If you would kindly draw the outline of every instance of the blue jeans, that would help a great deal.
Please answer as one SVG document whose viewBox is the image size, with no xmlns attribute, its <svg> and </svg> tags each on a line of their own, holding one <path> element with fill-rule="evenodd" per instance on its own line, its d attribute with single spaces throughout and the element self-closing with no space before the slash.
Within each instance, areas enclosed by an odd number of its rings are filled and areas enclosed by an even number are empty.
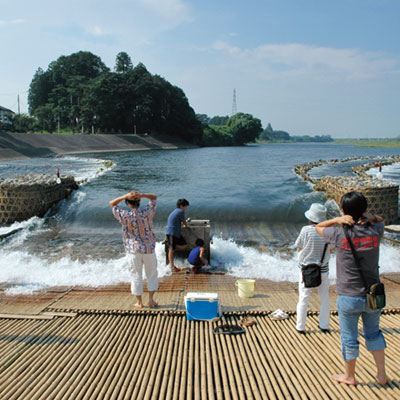
<svg viewBox="0 0 400 400">
<path fill-rule="evenodd" d="M 337 305 L 339 316 L 339 321 L 341 336 L 342 354 L 345 361 L 348 362 L 358 357 L 359 353 L 358 330 L 358 325 L 359 317 L 362 317 L 364 336 L 366 342 L 366 346 L 369 351 L 380 350 L 386 348 L 386 343 L 382 333 L 379 328 L 380 310 L 370 310 L 367 306 L 366 298 L 363 296 L 348 296 L 338 295 Z"/>
</svg>

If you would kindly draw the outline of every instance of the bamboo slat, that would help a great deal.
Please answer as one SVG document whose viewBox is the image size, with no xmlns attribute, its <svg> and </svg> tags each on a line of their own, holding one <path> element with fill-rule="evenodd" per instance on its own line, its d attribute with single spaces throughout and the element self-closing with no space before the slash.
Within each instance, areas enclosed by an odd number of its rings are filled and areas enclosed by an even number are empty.
<svg viewBox="0 0 400 400">
<path fill-rule="evenodd" d="M 256 316 L 257 325 L 245 327 L 245 333 L 237 336 L 213 334 L 213 327 L 225 323 L 236 326 L 239 316 L 232 314 L 217 323 L 189 321 L 182 315 L 143 312 L 130 314 L 78 314 L 74 317 L 60 317 L 47 321 L 23 320 L 0 320 L 0 398 L 8 400 L 73 399 L 223 399 L 400 399 L 400 384 L 398 378 L 400 335 L 400 313 L 396 311 L 383 314 L 381 324 L 388 346 L 386 355 L 389 384 L 384 388 L 375 381 L 375 366 L 372 356 L 365 348 L 364 339 L 360 336 L 360 354 L 357 364 L 357 379 L 361 383 L 354 388 L 332 382 L 330 376 L 343 370 L 337 315 L 331 315 L 331 334 L 324 334 L 318 329 L 318 315 L 308 315 L 306 335 L 299 335 L 295 329 L 295 315 L 281 321 L 273 321 L 266 314 Z M 13 339 L 8 341 L 3 334 L 9 329 Z M 4 344 L 7 352 L 2 352 Z"/>
</svg>

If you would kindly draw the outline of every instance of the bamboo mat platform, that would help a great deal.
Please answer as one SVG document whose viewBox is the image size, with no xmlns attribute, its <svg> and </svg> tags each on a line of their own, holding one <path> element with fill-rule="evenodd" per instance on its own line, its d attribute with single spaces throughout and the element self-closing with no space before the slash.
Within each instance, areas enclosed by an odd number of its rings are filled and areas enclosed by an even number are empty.
<svg viewBox="0 0 400 400">
<path fill-rule="evenodd" d="M 295 329 L 295 312 L 298 295 L 296 283 L 257 280 L 254 298 L 245 299 L 238 296 L 234 277 L 227 275 L 198 275 L 179 273 L 160 279 L 160 289 L 155 296 L 161 305 L 155 310 L 134 310 L 134 299 L 127 284 L 99 288 L 71 287 L 60 287 L 29 296 L 11 296 L 5 294 L 6 284 L 0 286 L 0 400 L 97 399 L 355 399 L 400 399 L 400 351 L 400 274 L 391 274 L 383 277 L 387 290 L 387 306 L 383 312 L 381 325 L 388 345 L 387 354 L 388 385 L 383 387 L 376 383 L 374 363 L 361 338 L 361 353 L 357 365 L 359 384 L 355 387 L 349 387 L 331 382 L 330 375 L 342 371 L 343 363 L 340 348 L 339 329 L 335 303 L 337 299 L 332 287 L 331 296 L 332 310 L 329 334 L 323 334 L 318 328 L 318 297 L 315 292 L 311 297 L 306 335 L 299 335 Z M 186 321 L 184 295 L 190 291 L 218 292 L 225 318 L 217 323 Z M 235 325 L 243 315 L 253 315 L 258 325 L 245 328 L 243 335 L 215 335 L 212 328 L 224 323 Z M 289 319 L 273 322 L 267 315 L 278 307 L 289 313 Z"/>
<path fill-rule="evenodd" d="M 187 292 L 218 292 L 223 312 L 235 312 L 268 313 L 279 308 L 289 313 L 295 313 L 298 297 L 297 283 L 285 282 L 276 282 L 265 280 L 257 280 L 254 297 L 250 298 L 242 298 L 238 296 L 235 284 L 237 278 L 228 275 L 216 274 L 191 274 L 182 272 L 160 279 L 160 287 L 156 294 L 156 299 L 159 303 L 158 312 L 185 311 L 184 297 Z M 136 300 L 131 294 L 129 284 L 116 285 L 98 288 L 78 287 L 58 287 L 34 295 L 16 296 L 6 295 L 4 290 L 6 286 L 0 287 L 0 314 L 40 315 L 46 311 L 55 311 L 72 310 L 92 312 L 99 311 L 133 311 Z M 400 274 L 390 274 L 382 277 L 387 293 L 387 309 L 395 309 L 400 308 Z M 319 299 L 316 289 L 311 296 L 309 304 L 309 312 L 319 312 Z M 331 304 L 331 310 L 336 312 L 336 294 L 332 285 L 330 292 Z M 148 297 L 146 292 L 143 297 L 146 303 Z"/>
<path fill-rule="evenodd" d="M 129 399 L 291 399 L 400 399 L 399 367 L 400 363 L 400 314 L 396 312 L 383 314 L 381 324 L 388 346 L 386 359 L 389 382 L 385 388 L 376 383 L 372 356 L 366 351 L 362 338 L 360 355 L 357 365 L 357 377 L 359 384 L 354 388 L 332 382 L 329 375 L 342 371 L 342 358 L 340 350 L 338 320 L 336 315 L 331 318 L 332 334 L 324 334 L 319 330 L 317 316 L 308 316 L 306 335 L 298 335 L 295 329 L 295 317 L 280 321 L 272 321 L 267 315 L 256 315 L 257 325 L 246 327 L 243 335 L 217 335 L 212 332 L 217 323 L 187 321 L 181 313 L 130 312 L 123 315 L 79 312 L 70 316 L 57 316 L 50 320 L 18 320 L 0 319 L 0 398 L 4 400 L 21 399 L 25 400 L 52 399 L 66 400 Z M 227 315 L 225 323 L 236 324 L 239 315 Z"/>
</svg>

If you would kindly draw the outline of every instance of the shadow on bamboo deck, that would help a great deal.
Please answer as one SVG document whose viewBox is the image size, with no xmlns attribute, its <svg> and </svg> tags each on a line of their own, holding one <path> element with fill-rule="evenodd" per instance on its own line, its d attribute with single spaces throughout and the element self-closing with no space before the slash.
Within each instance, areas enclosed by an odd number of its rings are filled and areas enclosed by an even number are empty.
<svg viewBox="0 0 400 400">
<path fill-rule="evenodd" d="M 375 366 L 371 355 L 367 352 L 362 338 L 357 368 L 359 384 L 353 388 L 332 382 L 329 375 L 342 371 L 343 363 L 341 355 L 338 320 L 334 305 L 336 296 L 332 290 L 331 334 L 323 334 L 318 327 L 318 301 L 315 295 L 311 302 L 306 335 L 299 335 L 295 329 L 296 284 L 290 283 L 277 284 L 270 281 L 257 281 L 255 296 L 249 300 L 239 298 L 234 287 L 235 278 L 224 275 L 203 275 L 177 274 L 162 280 L 157 297 L 161 304 L 158 310 L 133 310 L 134 299 L 127 284 L 101 288 L 56 288 L 31 296 L 7 296 L 0 292 L 0 399 L 47 399 L 300 399 L 400 399 L 399 367 L 400 363 L 400 275 L 391 275 L 384 278 L 388 294 L 388 305 L 381 318 L 381 326 L 387 342 L 387 369 L 389 384 L 384 388 L 375 381 Z M 225 320 L 212 323 L 186 320 L 182 297 L 188 291 L 218 291 L 223 307 Z M 224 323 L 235 325 L 242 316 L 251 314 L 256 320 L 257 325 L 246 327 L 243 335 L 215 335 L 212 328 Z M 278 307 L 289 313 L 289 319 L 275 322 L 267 315 Z"/>
</svg>

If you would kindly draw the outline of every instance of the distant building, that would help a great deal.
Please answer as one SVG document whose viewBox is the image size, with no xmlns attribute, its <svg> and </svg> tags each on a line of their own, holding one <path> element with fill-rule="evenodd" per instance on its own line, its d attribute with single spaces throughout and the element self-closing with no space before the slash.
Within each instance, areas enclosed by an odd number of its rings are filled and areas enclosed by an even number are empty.
<svg viewBox="0 0 400 400">
<path fill-rule="evenodd" d="M 14 113 L 13 111 L 4 107 L 0 106 L 0 123 L 8 124 L 10 125 L 12 124 L 11 117 Z"/>
</svg>

